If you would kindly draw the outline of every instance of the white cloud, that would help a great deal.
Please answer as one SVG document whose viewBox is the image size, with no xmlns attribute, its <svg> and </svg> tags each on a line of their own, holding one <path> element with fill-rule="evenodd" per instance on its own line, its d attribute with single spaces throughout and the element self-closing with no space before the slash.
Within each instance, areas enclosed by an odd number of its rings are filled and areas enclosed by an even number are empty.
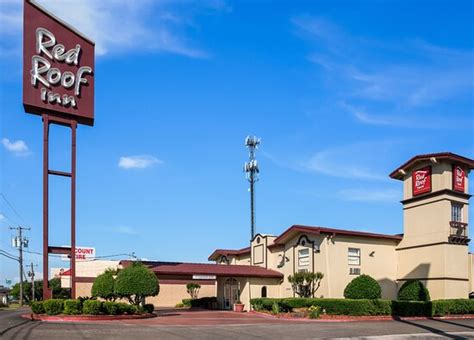
<svg viewBox="0 0 474 340">
<path fill-rule="evenodd" d="M 6 218 L 6 216 L 4 214 L 0 213 L 0 222 L 3 222 Z"/>
<path fill-rule="evenodd" d="M 472 75 L 472 62 L 474 55 L 473 49 L 459 49 L 433 45 L 419 39 L 391 41 L 382 41 L 348 33 L 343 28 L 323 18 L 306 16 L 292 18 L 292 22 L 300 36 L 309 40 L 313 45 L 313 50 L 308 57 L 308 61 L 321 66 L 322 75 L 326 77 L 328 86 L 333 87 L 334 97 L 332 101 L 342 101 L 359 107 L 355 110 L 347 104 L 346 108 L 359 122 L 372 125 L 425 128 L 445 128 L 447 120 L 440 117 L 449 117 L 453 127 L 453 117 L 462 113 L 442 112 L 435 104 L 453 103 L 452 107 L 457 107 L 457 103 L 471 95 L 474 88 L 474 79 Z M 413 120 L 414 116 L 420 118 L 424 124 L 406 124 Z M 429 114 L 430 118 L 427 125 L 424 115 Z M 463 123 L 457 123 L 457 128 L 462 127 Z M 387 58 L 379 57 L 386 54 Z M 467 122 L 472 128 L 472 122 Z"/>
<path fill-rule="evenodd" d="M 90 0 L 70 0 L 65 2 L 53 0 L 40 0 L 42 5 L 73 26 L 96 42 L 96 55 L 102 55 L 126 51 L 130 52 L 134 51 L 139 53 L 146 49 L 150 49 L 183 55 L 188 57 L 197 58 L 205 57 L 206 53 L 196 48 L 189 46 L 179 32 L 183 20 L 156 20 L 164 10 L 168 18 L 172 15 L 175 19 L 179 19 L 179 15 L 164 9 L 167 3 L 148 0 L 133 1 L 125 0 L 102 1 Z"/>
<path fill-rule="evenodd" d="M 127 169 L 143 169 L 148 168 L 155 165 L 161 164 L 164 162 L 153 156 L 149 155 L 136 155 L 134 156 L 124 156 L 120 157 L 118 165 L 120 168 Z"/>
<path fill-rule="evenodd" d="M 114 232 L 127 235 L 138 235 L 139 233 L 134 229 L 130 227 L 126 226 L 120 226 L 114 230 L 116 231 Z"/>
<path fill-rule="evenodd" d="M 301 164 L 303 168 L 310 172 L 314 172 L 333 177 L 367 180 L 386 180 L 388 177 L 380 173 L 380 170 L 370 167 L 374 163 L 373 156 L 373 150 L 377 143 L 370 144 L 368 143 L 358 143 L 355 144 L 332 148 L 317 152 L 306 161 Z"/>
<path fill-rule="evenodd" d="M 345 189 L 338 191 L 338 197 L 344 200 L 362 202 L 372 202 L 391 203 L 399 201 L 402 197 L 402 194 L 400 190 L 390 189 L 383 190 L 379 189 L 353 188 Z"/>
<path fill-rule="evenodd" d="M 209 54 L 188 40 L 186 29 L 196 29 L 193 16 L 180 1 L 165 1 L 141 0 L 137 1 L 121 0 L 67 0 L 63 1 L 53 0 L 37 0 L 40 5 L 84 34 L 96 43 L 96 55 L 100 56 L 121 53 L 142 53 L 147 50 L 181 55 L 192 58 L 207 58 Z M 12 36 L 12 39 L 4 39 L 0 46 L 0 55 L 4 57 L 16 54 L 21 50 L 21 34 L 23 17 L 21 0 L 8 1 L 0 3 L 0 34 Z M 215 13 L 224 12 L 228 9 L 223 1 L 198 1 L 192 5 L 210 10 Z"/>
<path fill-rule="evenodd" d="M 18 156 L 25 156 L 30 154 L 29 149 L 27 145 L 23 140 L 11 141 L 7 138 L 2 138 L 2 143 L 6 150 L 7 150 Z"/>
</svg>

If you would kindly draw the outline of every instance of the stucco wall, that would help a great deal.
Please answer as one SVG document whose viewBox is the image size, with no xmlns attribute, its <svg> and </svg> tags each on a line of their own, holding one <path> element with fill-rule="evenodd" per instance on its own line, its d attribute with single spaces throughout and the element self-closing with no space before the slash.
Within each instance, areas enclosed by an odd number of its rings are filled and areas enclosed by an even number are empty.
<svg viewBox="0 0 474 340">
<path fill-rule="evenodd" d="M 182 299 L 190 298 L 190 295 L 187 293 L 186 284 L 160 284 L 160 292 L 158 296 L 154 297 L 150 297 L 146 298 L 146 303 L 152 303 L 156 306 L 161 307 L 173 307 L 177 304 L 182 302 Z M 215 296 L 216 289 L 215 285 L 201 285 L 199 292 L 198 298 Z"/>
</svg>

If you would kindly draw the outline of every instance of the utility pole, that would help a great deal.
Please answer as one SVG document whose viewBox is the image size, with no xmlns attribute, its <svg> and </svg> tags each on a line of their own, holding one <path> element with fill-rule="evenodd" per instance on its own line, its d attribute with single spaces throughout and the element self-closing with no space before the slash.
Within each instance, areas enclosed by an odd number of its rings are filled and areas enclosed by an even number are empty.
<svg viewBox="0 0 474 340">
<path fill-rule="evenodd" d="M 30 301 L 35 301 L 35 275 L 34 266 L 33 262 L 31 262 L 30 267 L 30 271 L 28 272 L 28 276 L 31 277 L 32 293 L 32 300 Z"/>
<path fill-rule="evenodd" d="M 17 230 L 18 232 L 18 236 L 16 236 L 13 240 L 13 246 L 19 249 L 19 263 L 20 285 L 20 306 L 23 306 L 23 275 L 24 277 L 23 270 L 23 247 L 28 247 L 28 241 L 26 237 L 23 237 L 23 233 L 22 235 L 23 230 L 31 230 L 31 228 L 27 228 L 19 226 L 17 227 L 10 227 L 11 230 Z"/>
<path fill-rule="evenodd" d="M 249 161 L 245 163 L 244 168 L 244 172 L 246 173 L 246 177 L 250 184 L 250 201 L 251 233 L 250 233 L 252 241 L 255 236 L 256 229 L 255 224 L 255 184 L 259 179 L 259 169 L 257 161 L 255 157 L 255 153 L 261 141 L 260 139 L 254 136 L 247 136 L 245 140 L 245 145 L 249 150 Z"/>
</svg>

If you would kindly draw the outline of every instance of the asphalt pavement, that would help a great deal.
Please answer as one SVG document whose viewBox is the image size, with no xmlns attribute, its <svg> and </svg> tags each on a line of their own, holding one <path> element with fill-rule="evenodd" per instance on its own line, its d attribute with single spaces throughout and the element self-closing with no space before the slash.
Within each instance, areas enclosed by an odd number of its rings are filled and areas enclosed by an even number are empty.
<svg viewBox="0 0 474 340">
<path fill-rule="evenodd" d="M 195 325 L 182 326 L 147 323 L 140 324 L 124 323 L 83 323 L 26 321 L 20 317 L 21 311 L 10 312 L 0 311 L 0 339 L 66 339 L 70 340 L 81 339 L 132 339 L 136 340 L 155 339 L 262 339 L 311 339 L 328 338 L 347 339 L 351 338 L 360 339 L 431 339 L 436 338 L 463 339 L 474 339 L 474 319 L 428 320 L 341 322 L 289 322 L 261 324 L 239 324 L 203 326 Z"/>
</svg>

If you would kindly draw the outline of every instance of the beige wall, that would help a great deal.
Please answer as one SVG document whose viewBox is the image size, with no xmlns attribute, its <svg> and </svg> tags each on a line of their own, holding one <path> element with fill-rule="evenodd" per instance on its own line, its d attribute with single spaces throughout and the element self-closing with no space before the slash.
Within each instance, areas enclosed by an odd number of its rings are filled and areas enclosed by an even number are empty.
<svg viewBox="0 0 474 340">
<path fill-rule="evenodd" d="M 191 296 L 187 293 L 186 284 L 184 283 L 182 284 L 160 284 L 160 291 L 158 296 L 145 298 L 147 303 L 153 303 L 157 307 L 173 307 L 177 304 L 182 302 L 182 299 L 187 299 Z M 209 285 L 201 285 L 198 296 L 199 298 L 216 296 L 216 285 Z"/>
</svg>

